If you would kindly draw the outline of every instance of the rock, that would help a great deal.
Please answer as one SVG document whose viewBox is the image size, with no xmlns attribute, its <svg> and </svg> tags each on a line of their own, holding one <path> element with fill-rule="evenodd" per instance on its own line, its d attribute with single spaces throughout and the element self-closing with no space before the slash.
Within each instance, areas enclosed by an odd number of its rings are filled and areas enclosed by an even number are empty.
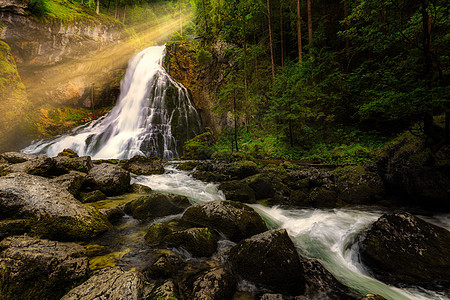
<svg viewBox="0 0 450 300">
<path fill-rule="evenodd" d="M 109 229 L 110 225 L 106 218 L 93 208 L 86 207 L 77 200 L 66 190 L 55 184 L 50 180 L 42 177 L 30 175 L 22 173 L 14 173 L 0 178 L 0 218 L 26 218 L 30 219 L 32 229 L 31 233 L 47 238 L 59 240 L 75 240 L 91 238 Z"/>
<path fill-rule="evenodd" d="M 119 268 L 109 268 L 101 270 L 96 274 L 89 278 L 87 281 L 73 289 L 63 297 L 60 300 L 82 300 L 99 299 L 120 300 L 124 299 L 131 300 L 138 300 L 143 299 L 144 283 L 144 279 L 142 274 L 136 271 L 124 271 Z"/>
<path fill-rule="evenodd" d="M 131 183 L 130 190 L 128 190 L 132 193 L 143 194 L 148 194 L 152 192 L 152 189 L 149 187 L 141 184 L 133 183 L 132 185 Z"/>
<path fill-rule="evenodd" d="M 62 156 L 58 156 L 54 158 L 54 159 L 56 163 L 56 168 L 59 173 L 66 173 L 72 171 L 77 171 L 87 173 L 94 167 L 94 165 L 90 157 L 88 156 L 78 157 Z"/>
<path fill-rule="evenodd" d="M 252 176 L 245 179 L 245 181 L 248 185 L 254 192 L 255 198 L 256 200 L 260 200 L 274 197 L 275 193 L 273 182 L 274 180 L 265 174 L 257 174 Z"/>
<path fill-rule="evenodd" d="M 334 207 L 336 206 L 337 194 L 334 190 L 330 190 L 325 188 L 320 187 L 316 187 L 311 191 L 310 196 L 310 200 L 314 207 Z"/>
<path fill-rule="evenodd" d="M 5 153 L 1 153 L 0 156 L 2 158 L 8 162 L 8 163 L 13 164 L 21 163 L 26 162 L 30 160 L 32 160 L 36 158 L 36 155 L 27 154 L 19 152 L 7 152 Z"/>
<path fill-rule="evenodd" d="M 195 280 L 194 284 L 193 282 L 192 295 L 193 299 L 204 299 L 225 300 L 232 299 L 234 294 L 236 291 L 236 286 L 237 282 L 231 272 L 224 268 L 216 268 L 208 271 Z"/>
<path fill-rule="evenodd" d="M 228 173 L 233 177 L 238 179 L 242 179 L 258 173 L 258 169 L 256 163 L 252 161 L 248 161 L 244 160 L 242 161 L 238 161 L 233 163 L 229 165 Z"/>
<path fill-rule="evenodd" d="M 79 198 L 82 203 L 90 203 L 99 201 L 107 199 L 106 195 L 102 192 L 99 190 L 95 190 L 90 192 L 85 193 L 81 192 Z"/>
<path fill-rule="evenodd" d="M 39 155 L 27 161 L 13 164 L 7 167 L 3 171 L 3 173 L 28 173 L 26 174 L 48 177 L 55 173 L 55 161 L 51 158 L 44 155 Z"/>
<path fill-rule="evenodd" d="M 212 151 L 212 147 L 214 144 L 214 138 L 211 132 L 206 132 L 198 135 L 184 143 L 183 148 L 183 159 L 188 159 L 203 160 L 211 158 Z"/>
<path fill-rule="evenodd" d="M 308 298 L 313 299 L 331 299 L 336 300 L 340 299 L 345 300 L 352 299 L 356 299 L 352 294 L 351 296 L 349 289 L 338 281 L 333 275 L 320 264 L 320 262 L 315 259 L 300 259 L 301 264 L 303 267 L 305 279 L 305 294 Z"/>
<path fill-rule="evenodd" d="M 253 189 L 246 183 L 243 181 L 234 180 L 236 181 L 228 181 L 220 183 L 218 189 L 223 192 L 227 200 L 237 201 L 247 203 L 255 203 L 255 193 Z"/>
<path fill-rule="evenodd" d="M 171 194 L 149 194 L 151 195 L 141 197 L 126 204 L 125 208 L 125 212 L 132 215 L 134 218 L 144 220 L 151 220 L 160 217 L 171 215 L 178 214 L 184 211 L 190 204 L 189 200 L 184 196 L 177 195 Z"/>
<path fill-rule="evenodd" d="M 393 284 L 404 284 L 419 285 L 427 287 L 434 287 L 438 285 L 447 286 L 447 292 L 450 285 L 450 231 L 426 222 L 406 212 L 397 211 L 382 216 L 375 222 L 367 232 L 360 244 L 361 258 L 364 264 L 370 267 L 381 280 Z"/>
<path fill-rule="evenodd" d="M 261 300 L 283 300 L 287 299 L 286 297 L 281 294 L 263 294 L 260 299 Z"/>
<path fill-rule="evenodd" d="M 63 151 L 57 154 L 57 157 L 65 156 L 66 157 L 72 158 L 79 157 L 77 153 L 74 151 L 70 149 L 64 149 Z"/>
<path fill-rule="evenodd" d="M 13 220 L 0 220 L 0 241 L 4 238 L 8 236 L 16 235 L 20 235 L 30 230 L 30 225 L 27 219 L 15 219 Z"/>
<path fill-rule="evenodd" d="M 174 252 L 170 252 L 161 256 L 152 264 L 144 271 L 147 278 L 154 279 L 167 279 L 173 276 L 183 269 L 186 264 L 183 260 L 178 257 Z"/>
<path fill-rule="evenodd" d="M 86 277 L 88 270 L 88 259 L 84 248 L 74 243 L 64 243 L 28 237 L 29 236 L 17 236 L 4 239 L 0 244 L 0 249 L 4 249 L 0 254 L 0 298 L 5 299 L 59 299 L 74 284 L 81 281 Z"/>
<path fill-rule="evenodd" d="M 178 287 L 177 286 L 173 280 L 169 279 L 165 281 L 161 284 L 161 285 L 153 289 L 148 298 L 146 299 L 179 299 Z"/>
<path fill-rule="evenodd" d="M 180 163 L 176 168 L 179 170 L 186 171 L 190 171 L 194 170 L 197 166 L 198 162 L 196 161 L 185 161 L 187 162 Z"/>
<path fill-rule="evenodd" d="M 367 295 L 360 299 L 361 300 L 385 300 L 387 299 L 382 296 L 375 294 L 367 294 Z"/>
<path fill-rule="evenodd" d="M 123 210 L 118 207 L 105 207 L 107 208 L 103 208 L 99 209 L 99 212 L 105 216 L 108 220 L 110 222 L 113 224 L 114 224 L 121 220 L 122 218 L 125 214 L 123 211 Z"/>
<path fill-rule="evenodd" d="M 199 171 L 195 171 L 192 175 L 194 178 L 205 182 L 220 182 L 229 180 L 231 178 L 227 175 L 222 173 L 205 171 L 197 170 Z"/>
<path fill-rule="evenodd" d="M 130 184 L 130 173 L 124 170 L 118 166 L 106 163 L 102 163 L 102 164 L 95 166 L 88 173 L 94 186 L 108 196 L 119 195 L 124 193 L 128 191 Z"/>
<path fill-rule="evenodd" d="M 65 174 L 55 178 L 50 181 L 58 184 L 67 189 L 68 192 L 75 196 L 76 196 L 86 180 L 88 179 L 87 175 L 84 173 L 79 172 L 75 171 L 71 171 L 67 174 Z"/>
<path fill-rule="evenodd" d="M 132 173 L 139 175 L 143 175 L 164 174 L 164 168 L 163 161 L 156 157 L 148 157 L 137 155 L 128 160 L 121 161 L 122 167 Z"/>
<path fill-rule="evenodd" d="M 192 228 L 180 231 L 173 232 L 164 237 L 162 241 L 166 246 L 171 247 L 180 247 L 190 252 L 193 256 L 200 257 L 209 257 L 213 255 L 216 251 L 219 238 L 218 234 L 207 228 Z"/>
<path fill-rule="evenodd" d="M 245 279 L 268 288 L 275 292 L 286 293 L 292 295 L 301 295 L 305 290 L 305 282 L 304 271 L 297 252 L 293 243 L 289 237 L 285 229 L 279 230 L 271 230 L 253 236 L 240 242 L 230 250 L 229 257 L 233 270 L 240 276 Z"/>
<path fill-rule="evenodd" d="M 209 202 L 192 206 L 186 210 L 182 217 L 182 220 L 194 224 L 211 228 L 221 232 L 231 240 L 237 242 L 243 239 L 267 230 L 267 226 L 259 215 L 250 207 L 239 202 L 231 201 L 216 200 L 216 201 Z"/>
<path fill-rule="evenodd" d="M 155 223 L 150 226 L 145 236 L 145 242 L 151 246 L 157 246 L 161 244 L 164 238 L 168 235 L 174 231 L 167 225 L 160 223 Z"/>
</svg>

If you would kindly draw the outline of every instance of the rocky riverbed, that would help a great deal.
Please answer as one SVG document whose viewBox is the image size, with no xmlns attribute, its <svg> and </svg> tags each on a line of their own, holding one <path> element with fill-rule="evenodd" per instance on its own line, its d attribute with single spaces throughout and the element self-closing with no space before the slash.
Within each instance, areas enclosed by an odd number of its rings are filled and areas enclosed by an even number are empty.
<svg viewBox="0 0 450 300">
<path fill-rule="evenodd" d="M 307 250 L 312 246 L 298 240 L 298 233 L 286 217 L 267 218 L 281 207 L 290 208 L 292 213 L 301 212 L 299 207 L 319 207 L 313 213 L 343 214 L 339 207 L 365 204 L 394 205 L 386 201 L 383 180 L 375 173 L 353 172 L 345 178 L 342 170 L 323 171 L 313 167 L 294 169 L 287 163 L 274 165 L 242 161 L 228 163 L 212 162 L 185 162 L 177 167 L 192 170 L 179 180 L 172 166 L 164 175 L 164 162 L 156 158 L 138 157 L 127 160 L 111 160 L 93 161 L 88 157 L 80 157 L 70 149 L 53 158 L 11 152 L 0 154 L 0 299 L 93 299 L 101 296 L 107 299 L 294 299 L 360 299 L 368 292 L 379 292 L 357 288 L 331 266 L 325 255 L 315 257 Z M 382 282 L 408 289 L 426 288 L 438 299 L 450 298 L 448 277 L 450 232 L 406 212 L 381 209 L 376 214 L 364 214 L 363 226 L 358 227 L 358 221 L 348 227 L 352 231 L 349 240 L 344 243 L 344 251 L 352 248 L 369 274 Z M 312 223 L 315 229 L 327 221 L 321 217 Z M 219 185 L 202 183 L 192 177 L 221 183 Z M 363 299 L 384 299 L 375 295 L 367 295 Z M 337 232 L 341 229 L 337 226 L 326 230 Z M 346 240 L 344 233 L 339 239 Z"/>
</svg>

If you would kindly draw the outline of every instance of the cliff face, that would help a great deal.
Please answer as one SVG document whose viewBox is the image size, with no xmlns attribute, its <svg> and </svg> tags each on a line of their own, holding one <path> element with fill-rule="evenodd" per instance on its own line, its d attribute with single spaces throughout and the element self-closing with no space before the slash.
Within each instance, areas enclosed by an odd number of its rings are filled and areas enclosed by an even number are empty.
<svg viewBox="0 0 450 300">
<path fill-rule="evenodd" d="M 96 108 L 114 104 L 120 89 L 119 84 L 126 67 L 126 59 L 120 60 L 117 53 L 109 53 L 111 48 L 119 44 L 124 34 L 121 24 L 110 21 L 87 16 L 84 21 L 64 22 L 60 20 L 36 19 L 27 10 L 28 0 L 0 0 L 0 38 L 2 42 L 2 56 L 0 62 L 2 66 L 8 64 L 15 70 L 16 75 L 1 76 L 6 85 L 20 88 L 8 88 L 21 91 L 20 99 L 11 95 L 19 93 L 2 91 L 0 106 L 0 112 L 8 111 L 14 106 L 14 122 L 0 121 L 1 142 L 0 151 L 13 150 L 23 146 L 12 141 L 11 136 L 20 135 L 25 141 L 24 132 L 17 133 L 17 127 L 27 127 L 27 131 L 36 131 L 33 124 L 38 117 L 43 106 L 48 111 L 58 107 L 66 106 L 92 108 L 92 94 Z M 25 125 L 23 118 L 17 118 L 18 115 L 24 116 L 28 114 L 32 119 Z M 25 94 L 25 89 L 28 95 L 28 102 Z M 13 126 L 18 121 L 21 125 Z"/>
<path fill-rule="evenodd" d="M 193 100 L 198 108 L 204 125 L 212 130 L 215 135 L 221 131 L 227 124 L 228 120 L 226 116 L 217 115 L 211 111 L 212 107 L 216 104 L 214 95 L 217 94 L 224 83 L 227 71 L 231 66 L 230 61 L 226 54 L 225 50 L 231 46 L 222 41 L 218 41 L 211 49 L 211 59 L 205 63 L 200 63 L 197 58 L 199 44 L 195 42 L 177 42 L 168 44 L 165 62 L 166 68 L 171 76 L 176 80 L 180 82 L 190 90 Z"/>
</svg>

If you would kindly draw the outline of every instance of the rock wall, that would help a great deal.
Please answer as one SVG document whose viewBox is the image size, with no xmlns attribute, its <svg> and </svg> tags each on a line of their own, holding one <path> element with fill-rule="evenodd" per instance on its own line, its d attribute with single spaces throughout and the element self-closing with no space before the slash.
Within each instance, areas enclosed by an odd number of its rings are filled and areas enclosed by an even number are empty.
<svg viewBox="0 0 450 300">
<path fill-rule="evenodd" d="M 218 93 L 225 81 L 227 69 L 231 68 L 231 61 L 224 50 L 233 46 L 222 41 L 217 41 L 211 48 L 212 57 L 210 63 L 200 64 L 197 60 L 197 52 L 200 46 L 198 42 L 177 42 L 167 44 L 167 51 L 165 61 L 166 68 L 171 76 L 176 80 L 180 82 L 190 90 L 193 100 L 198 108 L 204 125 L 210 128 L 215 135 L 223 129 L 228 124 L 228 119 L 226 115 L 217 115 L 211 111 L 212 107 L 216 104 L 214 95 Z"/>
</svg>

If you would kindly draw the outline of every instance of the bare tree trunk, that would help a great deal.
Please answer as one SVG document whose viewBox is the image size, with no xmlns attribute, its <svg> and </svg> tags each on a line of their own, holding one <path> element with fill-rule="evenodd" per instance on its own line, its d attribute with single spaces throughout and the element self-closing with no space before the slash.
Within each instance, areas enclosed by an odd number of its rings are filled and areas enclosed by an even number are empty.
<svg viewBox="0 0 450 300">
<path fill-rule="evenodd" d="M 270 0 L 267 0 L 268 19 L 269 36 L 270 48 L 271 58 L 272 74 L 272 78 L 274 81 L 275 77 L 275 73 L 274 56 L 273 46 L 272 37 L 271 19 L 270 8 Z"/>
<path fill-rule="evenodd" d="M 123 23 L 125 23 L 126 17 L 126 13 L 127 3 L 125 2 L 124 10 L 123 15 Z"/>
<path fill-rule="evenodd" d="M 345 52 L 347 59 L 349 56 L 349 44 L 350 44 L 348 36 L 346 36 L 345 41 Z M 344 0 L 344 13 L 346 19 L 348 16 L 348 11 L 347 0 Z M 346 21 L 345 26 L 345 30 L 348 31 L 349 29 L 349 27 Z"/>
<path fill-rule="evenodd" d="M 383 35 L 386 35 L 386 15 L 385 0 L 381 0 L 381 17 L 382 27 L 382 31 Z"/>
<path fill-rule="evenodd" d="M 425 105 L 424 118 L 424 131 L 427 136 L 433 138 L 433 108 L 431 103 L 432 99 L 431 91 L 433 86 L 432 64 L 431 49 L 431 23 L 429 11 L 430 5 L 430 0 L 422 0 L 422 4 L 421 11 L 422 15 L 423 35 L 423 42 L 424 68 L 424 78 L 425 76 L 427 94 L 428 94 Z"/>
<path fill-rule="evenodd" d="M 111 0 L 108 0 L 107 11 L 108 14 L 109 12 Z"/>
<path fill-rule="evenodd" d="M 297 31 L 298 47 L 298 51 L 299 63 L 301 67 L 302 61 L 302 40 L 301 29 L 301 19 L 300 4 L 300 0 L 297 0 Z"/>
<path fill-rule="evenodd" d="M 182 17 L 182 12 L 181 1 L 179 1 L 180 9 L 180 35 L 183 36 L 183 32 Z"/>
<path fill-rule="evenodd" d="M 309 53 L 312 60 L 312 46 L 313 38 L 312 21 L 312 17 L 311 4 L 311 0 L 307 0 L 307 9 L 308 27 L 308 37 Z"/>
<path fill-rule="evenodd" d="M 84 0 L 81 0 L 81 4 L 84 4 Z"/>
<path fill-rule="evenodd" d="M 239 152 L 238 145 L 238 138 L 237 140 L 238 132 L 238 128 L 237 121 L 238 123 L 237 113 L 236 97 L 233 97 L 233 101 L 234 117 L 234 138 L 236 150 L 236 152 Z"/>
<path fill-rule="evenodd" d="M 99 0 L 97 0 L 96 13 L 97 14 L 99 14 L 99 6 L 100 8 Z"/>
<path fill-rule="evenodd" d="M 281 56 L 281 66 L 284 67 L 284 40 L 283 23 L 283 6 L 281 2 L 280 5 L 280 32 Z"/>
<path fill-rule="evenodd" d="M 118 19 L 118 0 L 115 0 L 115 16 L 114 14 L 115 19 Z"/>
</svg>

